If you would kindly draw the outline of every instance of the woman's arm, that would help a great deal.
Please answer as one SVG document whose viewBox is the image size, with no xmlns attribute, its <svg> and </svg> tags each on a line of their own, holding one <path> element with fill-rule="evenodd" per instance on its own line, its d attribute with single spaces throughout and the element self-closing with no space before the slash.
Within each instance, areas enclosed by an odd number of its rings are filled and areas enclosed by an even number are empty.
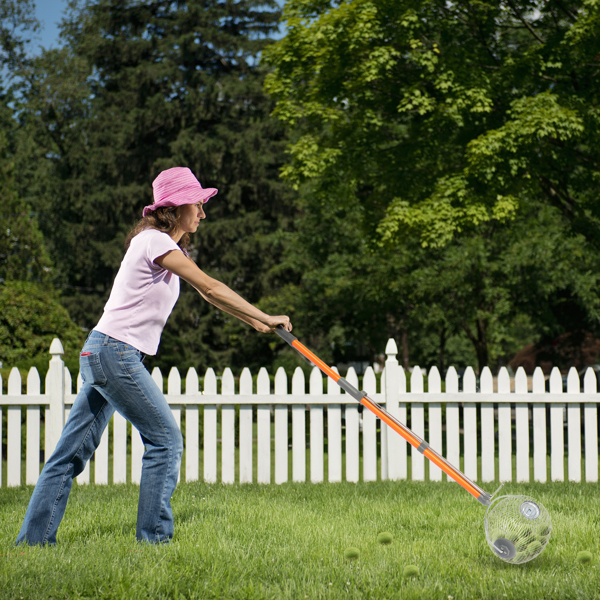
<svg viewBox="0 0 600 600">
<path fill-rule="evenodd" d="M 272 316 L 263 312 L 245 300 L 223 283 L 207 275 L 196 265 L 194 261 L 187 257 L 180 251 L 173 250 L 155 260 L 155 263 L 179 276 L 191 285 L 209 302 L 232 315 L 251 325 L 256 329 L 263 332 L 271 332 L 280 324 L 291 331 L 289 316 Z"/>
<path fill-rule="evenodd" d="M 208 298 L 199 290 L 197 290 L 200 295 L 208 302 L 217 308 L 224 311 L 247 323 L 259 331 L 266 333 L 272 331 L 272 330 L 262 323 L 243 314 L 233 309 L 225 307 L 218 302 L 213 299 Z"/>
</svg>

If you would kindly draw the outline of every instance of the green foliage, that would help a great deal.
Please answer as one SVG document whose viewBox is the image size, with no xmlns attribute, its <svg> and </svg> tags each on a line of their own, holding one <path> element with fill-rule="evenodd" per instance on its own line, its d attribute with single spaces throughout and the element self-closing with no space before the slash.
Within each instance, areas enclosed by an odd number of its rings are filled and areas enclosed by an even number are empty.
<svg viewBox="0 0 600 600">
<path fill-rule="evenodd" d="M 600 12 L 595 2 L 466 2 L 362 0 L 350 2 L 314 2 L 310 0 L 289 0 L 285 8 L 289 34 L 266 51 L 266 62 L 274 68 L 265 85 L 277 101 L 276 114 L 298 131 L 284 174 L 296 187 L 309 180 L 333 196 L 339 180 L 356 180 L 355 199 L 373 198 L 378 210 L 365 216 L 379 223 L 383 238 L 403 237 L 407 231 L 415 231 L 426 245 L 442 245 L 465 228 L 500 219 L 510 219 L 533 195 L 560 209 L 573 226 L 596 244 L 600 212 L 598 200 L 598 89 L 595 74 L 600 64 Z"/>
<path fill-rule="evenodd" d="M 290 0 L 286 3 L 287 35 L 265 51 L 265 62 L 274 69 L 266 78 L 266 88 L 276 101 L 275 114 L 291 128 L 292 140 L 283 176 L 301 192 L 301 212 L 288 261 L 300 277 L 301 326 L 325 352 L 335 357 L 382 352 L 385 334 L 404 340 L 403 359 L 420 365 L 463 363 L 476 356 L 480 366 L 501 364 L 523 345 L 576 328 L 598 329 L 597 278 L 600 241 L 598 105 L 597 70 L 600 66 L 599 9 L 595 2 L 457 2 L 389 0 L 330 1 Z"/>
<path fill-rule="evenodd" d="M 6 366 L 22 363 L 29 368 L 33 360 L 47 365 L 50 358 L 48 352 L 52 341 L 56 336 L 61 340 L 65 353 L 65 358 L 71 363 L 75 362 L 84 338 L 83 332 L 71 320 L 67 312 L 48 288 L 30 282 L 14 281 L 0 285 L 0 361 Z M 42 364 L 37 367 L 43 372 Z"/>
<path fill-rule="evenodd" d="M 273 106 L 261 89 L 266 70 L 258 65 L 258 58 L 278 26 L 279 12 L 274 1 L 243 0 L 239 2 L 195 1 L 180 3 L 99 0 L 72 3 L 69 14 L 62 24 L 62 49 L 45 52 L 36 59 L 21 90 L 18 185 L 23 198 L 40 206 L 40 224 L 55 266 L 54 283 L 62 291 L 61 301 L 77 323 L 89 329 L 96 324 L 121 261 L 125 237 L 152 198 L 151 182 L 161 170 L 174 166 L 189 166 L 204 186 L 218 187 L 219 193 L 207 206 L 207 220 L 195 236 L 192 254 L 201 268 L 255 303 L 268 291 L 279 286 L 288 275 L 273 272 L 282 250 L 281 232 L 289 229 L 293 216 L 290 189 L 278 180 L 285 142 L 283 126 L 269 116 Z M 195 291 L 182 284 L 182 295 L 164 333 L 159 355 L 149 365 L 205 368 L 270 363 L 274 354 L 268 339 L 205 304 Z"/>
<path fill-rule="evenodd" d="M 27 58 L 26 41 L 36 26 L 30 1 L 0 0 L 2 62 L 21 83 L 0 97 L 0 122 L 4 137 L 0 178 L 11 207 L 0 216 L 0 279 L 41 281 L 50 276 L 72 318 L 85 329 L 95 326 L 122 258 L 124 237 L 151 199 L 151 181 L 160 170 L 177 165 L 189 165 L 202 182 L 220 190 L 207 206 L 207 217 L 195 237 L 192 252 L 200 267 L 270 313 L 291 314 L 297 336 L 330 362 L 372 361 L 392 336 L 400 343 L 403 364 L 501 364 L 523 345 L 582 327 L 598 332 L 597 278 L 600 241 L 598 90 L 600 12 L 596 2 L 389 0 L 290 0 L 285 4 L 286 36 L 271 44 L 280 16 L 276 2 L 195 0 L 184 3 L 107 0 L 73 0 L 62 26 L 62 48 Z M 305 366 L 275 336 L 263 336 L 203 302 L 186 284 L 164 332 L 160 352 L 147 366 L 194 368 Z"/>
<path fill-rule="evenodd" d="M 35 18 L 35 11 L 34 0 L 0 0 L 0 68 L 8 67 L 8 73 L 20 70 L 28 63 L 26 47 L 31 40 L 28 36 L 36 32 L 39 28 L 39 24 Z"/>
<path fill-rule="evenodd" d="M 50 283 L 50 261 L 44 245 L 43 237 L 38 227 L 37 220 L 29 207 L 18 197 L 14 188 L 13 177 L 13 166 L 11 157 L 6 155 L 6 147 L 5 136 L 0 131 L 0 185 L 3 195 L 3 209 L 0 215 L 0 282 L 7 281 L 36 281 L 46 284 Z"/>
</svg>

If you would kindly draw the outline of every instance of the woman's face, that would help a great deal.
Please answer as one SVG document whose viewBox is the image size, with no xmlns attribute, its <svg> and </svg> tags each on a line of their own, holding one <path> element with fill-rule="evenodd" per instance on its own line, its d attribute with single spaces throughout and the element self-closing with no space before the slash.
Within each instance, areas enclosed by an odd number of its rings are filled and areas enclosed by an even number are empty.
<svg viewBox="0 0 600 600">
<path fill-rule="evenodd" d="M 200 220 L 207 218 L 203 209 L 203 203 L 199 203 L 197 204 L 187 204 L 180 207 L 180 214 L 179 227 L 182 233 L 193 233 L 197 230 Z"/>
</svg>

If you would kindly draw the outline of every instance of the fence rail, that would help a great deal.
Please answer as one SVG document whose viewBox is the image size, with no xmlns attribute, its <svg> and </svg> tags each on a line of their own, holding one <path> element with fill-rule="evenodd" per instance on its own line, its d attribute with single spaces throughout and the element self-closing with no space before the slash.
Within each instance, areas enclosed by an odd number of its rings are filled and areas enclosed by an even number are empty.
<svg viewBox="0 0 600 600">
<path fill-rule="evenodd" d="M 275 373 L 273 391 L 266 368 L 259 371 L 255 390 L 251 373 L 244 368 L 237 387 L 232 371 L 226 368 L 219 383 L 213 368 L 206 371 L 201 392 L 199 376 L 193 367 L 186 375 L 184 392 L 180 373 L 174 367 L 168 375 L 166 399 L 184 434 L 185 454 L 180 474 L 188 481 L 283 483 L 287 481 L 351 481 L 385 479 L 442 480 L 446 476 L 412 447 L 384 425 L 328 379 L 326 384 L 318 368 L 310 373 L 307 392 L 304 372 L 297 368 L 290 380 L 282 368 Z M 521 367 L 512 381 L 505 367 L 499 371 L 496 387 L 490 369 L 484 369 L 478 382 L 472 367 L 465 370 L 461 392 L 455 368 L 447 370 L 444 392 L 438 368 L 430 369 L 425 393 L 423 373 L 417 367 L 409 375 L 398 365 L 396 343 L 390 339 L 386 348 L 387 358 L 379 386 L 372 367 L 365 372 L 361 388 L 472 479 L 484 482 L 495 481 L 598 481 L 598 399 L 596 374 L 589 368 L 581 381 L 574 367 L 569 371 L 565 393 L 561 373 L 555 368 L 550 375 L 548 392 L 544 375 L 539 368 L 534 372 L 529 392 L 527 376 Z M 40 393 L 40 377 L 35 367 L 29 371 L 24 395 L 19 370 L 13 369 L 8 378 L 8 395 L 3 395 L 0 377 L 0 440 L 6 440 L 6 478 L 0 460 L 0 485 L 36 484 L 42 463 L 42 432 L 44 436 L 43 456 L 52 454 L 73 401 L 71 373 L 64 367 L 62 343 L 56 338 L 50 349 L 51 356 L 44 394 Z M 143 448 L 140 436 L 133 433 L 123 417 L 115 413 L 94 456 L 93 477 L 89 465 L 77 479 L 78 484 L 140 482 Z M 155 368 L 151 376 L 163 390 L 163 375 Z M 357 373 L 351 368 L 345 378 L 358 387 Z M 6 435 L 3 431 L 3 410 L 6 410 Z M 407 374 L 410 378 L 410 390 L 407 394 Z M 25 412 L 25 436 L 21 431 Z M 75 387 L 82 386 L 79 375 Z"/>
</svg>

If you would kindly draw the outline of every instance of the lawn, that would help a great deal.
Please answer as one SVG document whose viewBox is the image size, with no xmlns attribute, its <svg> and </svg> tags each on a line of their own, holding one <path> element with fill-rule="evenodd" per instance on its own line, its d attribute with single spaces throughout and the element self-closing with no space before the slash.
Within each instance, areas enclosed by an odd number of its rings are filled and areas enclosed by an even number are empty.
<svg viewBox="0 0 600 600">
<path fill-rule="evenodd" d="M 325 599 L 346 598 L 385 599 L 527 599 L 598 598 L 600 594 L 600 497 L 597 484 L 558 483 L 504 486 L 502 493 L 530 494 L 548 508 L 553 521 L 552 539 L 541 557 L 518 567 L 505 564 L 491 553 L 484 538 L 484 508 L 455 483 L 396 482 L 262 485 L 228 485 L 182 482 L 172 498 L 176 524 L 174 542 L 159 547 L 137 544 L 134 536 L 138 488 L 134 485 L 98 486 L 74 486 L 59 536 L 59 545 L 52 548 L 13 547 L 32 488 L 0 488 L 0 598 L 114 598 Z M 592 551 L 593 561 L 583 566 L 574 559 L 579 550 Z M 378 545 L 377 534 L 385 530 L 393 535 L 392 545 Z M 351 546 L 360 549 L 358 561 L 344 559 L 344 550 Z M 405 579 L 402 570 L 410 564 L 419 567 L 419 576 Z M 488 492 L 498 487 L 488 484 Z"/>
</svg>

